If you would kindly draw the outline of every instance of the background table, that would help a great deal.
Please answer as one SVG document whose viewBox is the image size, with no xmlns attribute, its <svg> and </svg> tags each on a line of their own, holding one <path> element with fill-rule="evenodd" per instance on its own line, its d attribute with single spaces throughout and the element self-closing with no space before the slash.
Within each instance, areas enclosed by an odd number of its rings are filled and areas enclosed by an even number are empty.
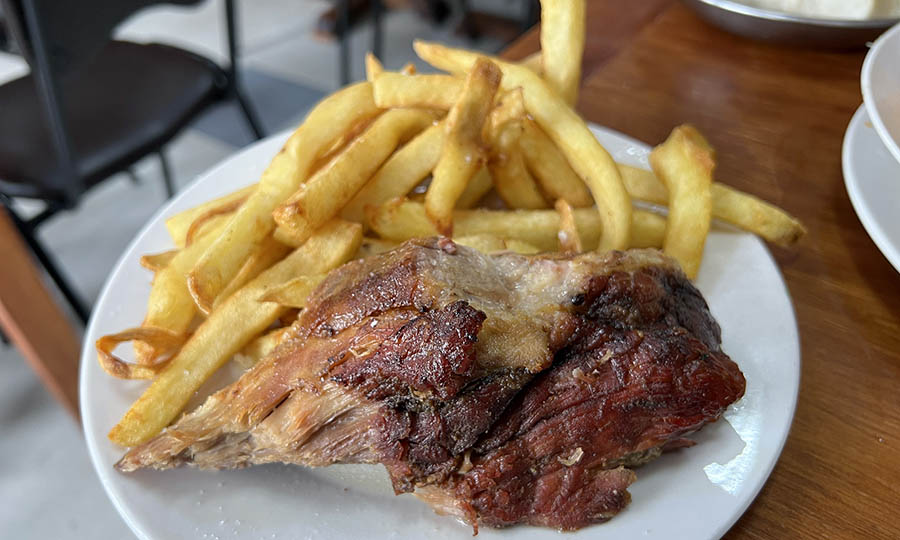
<svg viewBox="0 0 900 540">
<path fill-rule="evenodd" d="M 736 37 L 708 25 L 675 0 L 646 0 L 624 3 L 618 0 L 589 0 L 583 88 L 577 107 L 586 118 L 652 144 L 663 141 L 673 126 L 689 121 L 706 134 L 718 151 L 717 179 L 778 204 L 804 220 L 810 235 L 792 250 L 772 248 L 784 274 L 795 305 L 802 344 L 802 382 L 794 424 L 780 461 L 758 498 L 725 538 L 900 538 L 900 278 L 867 235 L 856 216 L 845 191 L 841 169 L 841 148 L 844 131 L 861 100 L 858 78 L 865 51 L 845 53 L 818 52 L 772 46 Z M 540 48 L 536 29 L 508 48 L 506 56 L 516 60 Z"/>
<path fill-rule="evenodd" d="M 78 360 L 80 353 L 80 339 L 75 330 L 43 284 L 40 273 L 16 228 L 4 210 L 0 207 L 0 327 L 22 354 L 50 391 L 71 414 L 78 418 Z"/>
</svg>

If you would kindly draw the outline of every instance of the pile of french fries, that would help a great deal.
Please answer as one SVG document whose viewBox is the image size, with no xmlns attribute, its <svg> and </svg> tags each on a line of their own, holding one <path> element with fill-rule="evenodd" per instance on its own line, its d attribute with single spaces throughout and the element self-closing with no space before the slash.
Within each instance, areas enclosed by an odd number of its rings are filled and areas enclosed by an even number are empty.
<svg viewBox="0 0 900 540">
<path fill-rule="evenodd" d="M 304 305 L 308 295 L 328 272 L 352 259 L 385 251 L 410 238 L 442 234 L 484 252 L 513 251 L 525 254 L 552 251 L 610 250 L 637 247 L 659 247 L 679 261 L 689 276 L 696 276 L 713 217 L 757 234 L 775 244 L 789 246 L 806 233 L 799 222 L 775 206 L 713 181 L 714 151 L 695 128 L 681 125 L 649 156 L 653 172 L 616 163 L 572 107 L 577 95 L 585 30 L 585 0 L 542 0 L 541 52 L 518 64 L 432 43 L 415 42 L 419 57 L 447 74 L 416 74 L 411 65 L 398 72 L 386 71 L 373 55 L 366 58 L 367 80 L 339 90 L 316 105 L 271 162 L 259 183 L 173 216 L 165 222 L 176 249 L 143 257 L 141 263 L 155 273 L 145 318 L 141 326 L 101 338 L 96 343 L 101 366 L 114 377 L 153 380 L 108 436 L 122 446 L 138 445 L 167 428 L 212 373 L 234 358 L 248 367 L 274 348 Z M 113 352 L 124 341 L 134 342 L 134 362 L 125 362 Z M 668 206 L 665 216 L 634 203 Z"/>
</svg>

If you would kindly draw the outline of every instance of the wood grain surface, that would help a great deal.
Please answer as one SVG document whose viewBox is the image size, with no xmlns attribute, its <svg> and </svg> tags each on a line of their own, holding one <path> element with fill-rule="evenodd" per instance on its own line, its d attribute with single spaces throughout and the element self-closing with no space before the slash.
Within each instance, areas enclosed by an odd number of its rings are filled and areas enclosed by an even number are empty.
<svg viewBox="0 0 900 540">
<path fill-rule="evenodd" d="M 80 350 L 80 339 L 69 321 L 44 286 L 39 272 L 18 232 L 4 209 L 0 207 L 0 292 L 0 326 L 38 375 L 48 389 L 72 415 L 78 418 L 78 370 Z"/>
<path fill-rule="evenodd" d="M 707 25 L 678 1 L 593 0 L 589 1 L 588 32 L 583 85 L 578 108 L 586 118 L 652 144 L 661 143 L 673 126 L 690 121 L 702 130 L 718 150 L 717 179 L 780 205 L 803 219 L 810 235 L 792 250 L 772 248 L 793 297 L 802 344 L 802 376 L 799 400 L 793 427 L 780 461 L 756 501 L 725 537 L 737 539 L 900 538 L 900 277 L 880 253 L 859 222 L 845 191 L 841 169 L 841 144 L 846 127 L 861 101 L 858 78 L 865 52 L 828 53 L 773 46 L 736 37 Z M 508 57 L 519 58 L 540 48 L 534 30 L 510 48 Z"/>
</svg>

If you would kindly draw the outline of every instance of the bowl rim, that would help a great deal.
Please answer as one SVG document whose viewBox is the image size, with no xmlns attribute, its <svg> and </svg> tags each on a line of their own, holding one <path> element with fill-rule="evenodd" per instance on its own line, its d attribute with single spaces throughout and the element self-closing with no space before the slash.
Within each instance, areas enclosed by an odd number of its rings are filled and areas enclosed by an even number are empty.
<svg viewBox="0 0 900 540">
<path fill-rule="evenodd" d="M 889 28 L 900 21 L 900 17 L 858 20 L 844 19 L 832 19 L 800 16 L 788 13 L 750 6 L 734 0 L 689 0 L 696 4 L 703 4 L 726 11 L 746 16 L 777 22 L 802 24 L 827 27 L 851 29 L 862 29 Z"/>
<path fill-rule="evenodd" d="M 900 140 L 896 139 L 894 134 L 888 127 L 884 120 L 883 111 L 879 109 L 872 82 L 873 72 L 877 65 L 882 66 L 884 62 L 876 63 L 885 53 L 887 43 L 900 39 L 900 24 L 898 24 L 878 38 L 868 52 L 864 60 L 860 76 L 860 84 L 864 105 L 875 130 L 885 146 L 896 160 L 900 163 Z"/>
</svg>

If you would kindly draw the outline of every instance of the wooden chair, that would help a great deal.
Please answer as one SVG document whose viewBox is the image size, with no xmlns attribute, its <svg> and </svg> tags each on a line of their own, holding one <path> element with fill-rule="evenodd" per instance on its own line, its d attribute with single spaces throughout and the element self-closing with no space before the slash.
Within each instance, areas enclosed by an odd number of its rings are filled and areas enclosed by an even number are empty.
<svg viewBox="0 0 900 540">
<path fill-rule="evenodd" d="M 233 99 L 239 106 L 251 131 L 259 139 L 262 135 L 260 124 L 240 90 L 236 64 L 235 9 L 233 0 L 224 0 L 230 65 L 223 68 L 211 60 L 179 48 L 158 44 L 138 44 L 110 38 L 117 24 L 140 9 L 158 3 L 196 4 L 198 0 L 82 0 L 78 2 L 51 0 L 0 0 L 10 32 L 31 67 L 31 74 L 0 86 L 0 200 L 22 237 L 80 318 L 85 322 L 89 312 L 35 235 L 36 228 L 60 211 L 73 208 L 86 191 L 117 172 L 126 171 L 141 158 L 156 153 L 161 160 L 166 190 L 170 197 L 174 190 L 163 147 L 206 108 Z M 26 218 L 15 212 L 11 201 L 17 197 L 42 200 L 46 207 L 34 217 Z"/>
</svg>

